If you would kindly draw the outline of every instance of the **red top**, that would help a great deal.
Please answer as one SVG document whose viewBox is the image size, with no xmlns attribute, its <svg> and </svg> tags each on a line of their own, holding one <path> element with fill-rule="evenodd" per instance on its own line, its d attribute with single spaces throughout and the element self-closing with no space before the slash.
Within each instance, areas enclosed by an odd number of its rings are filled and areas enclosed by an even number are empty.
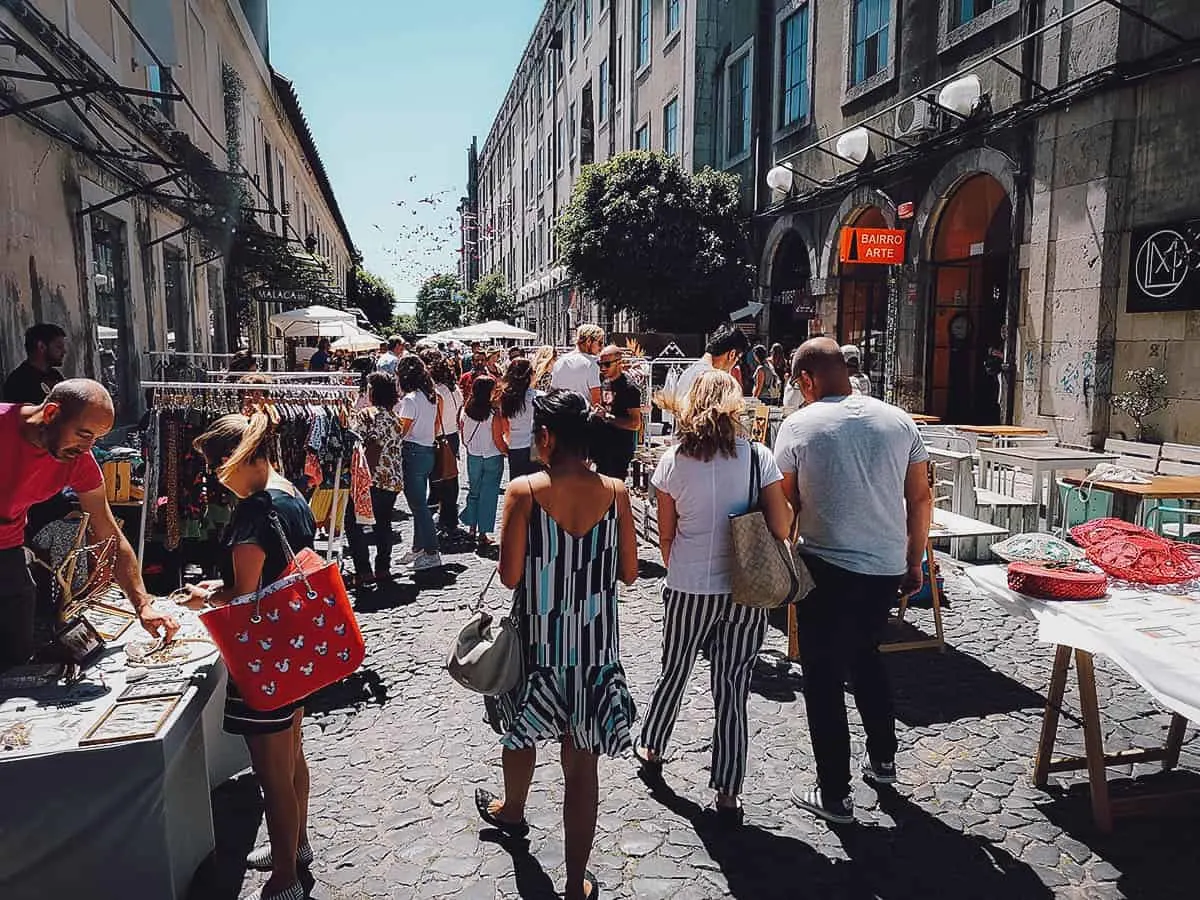
<svg viewBox="0 0 1200 900">
<path fill-rule="evenodd" d="M 68 486 L 80 494 L 102 487 L 104 481 L 99 467 L 92 453 L 84 453 L 71 462 L 59 462 L 47 452 L 28 443 L 21 435 L 21 405 L 0 403 L 0 480 L 0 550 L 22 547 L 28 510 L 31 506 L 49 499 Z"/>
</svg>

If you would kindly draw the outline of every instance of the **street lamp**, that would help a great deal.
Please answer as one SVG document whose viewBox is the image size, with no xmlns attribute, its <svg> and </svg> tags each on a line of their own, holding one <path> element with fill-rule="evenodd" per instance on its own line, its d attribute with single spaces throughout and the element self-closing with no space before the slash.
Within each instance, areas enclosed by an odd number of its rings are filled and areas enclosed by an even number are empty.
<svg viewBox="0 0 1200 900">
<path fill-rule="evenodd" d="M 978 75 L 971 74 L 946 84 L 939 93 L 936 105 L 963 119 L 969 118 L 978 109 L 982 99 L 982 85 Z"/>
<path fill-rule="evenodd" d="M 836 155 L 856 166 L 861 166 L 867 159 L 871 151 L 870 142 L 870 134 L 866 128 L 858 127 L 843 134 L 838 138 L 835 147 Z"/>
<path fill-rule="evenodd" d="M 783 193 L 790 193 L 794 185 L 794 174 L 792 169 L 783 165 L 776 165 L 767 172 L 767 181 L 768 187 L 775 191 Z"/>
</svg>

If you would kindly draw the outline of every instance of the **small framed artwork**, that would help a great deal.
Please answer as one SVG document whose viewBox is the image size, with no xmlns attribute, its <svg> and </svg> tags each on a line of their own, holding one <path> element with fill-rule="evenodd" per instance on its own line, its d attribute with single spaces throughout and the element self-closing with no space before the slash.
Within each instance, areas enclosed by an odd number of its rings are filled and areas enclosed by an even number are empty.
<svg viewBox="0 0 1200 900">
<path fill-rule="evenodd" d="M 118 703 L 136 700 L 144 700 L 160 698 L 181 698 L 192 684 L 191 677 L 181 676 L 176 676 L 169 678 L 139 681 L 127 685 L 117 699 Z"/>
<path fill-rule="evenodd" d="M 121 636 L 133 622 L 135 617 L 131 614 L 122 610 L 101 606 L 90 606 L 84 611 L 83 615 L 105 641 L 111 641 Z"/>
<path fill-rule="evenodd" d="M 157 734 L 159 729 L 178 703 L 179 697 L 130 700 L 113 704 L 88 731 L 79 742 L 79 746 L 90 746 L 152 738 Z"/>
</svg>

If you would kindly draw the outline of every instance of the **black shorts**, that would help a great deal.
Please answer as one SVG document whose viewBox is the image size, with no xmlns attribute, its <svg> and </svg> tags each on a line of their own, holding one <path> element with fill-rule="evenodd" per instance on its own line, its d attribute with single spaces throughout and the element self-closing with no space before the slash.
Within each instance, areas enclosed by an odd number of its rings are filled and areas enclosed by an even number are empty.
<svg viewBox="0 0 1200 900">
<path fill-rule="evenodd" d="M 294 711 L 303 707 L 303 700 L 269 711 L 256 710 L 247 705 L 235 685 L 230 679 L 227 683 L 223 725 L 223 730 L 229 734 L 247 736 L 272 734 L 286 731 L 292 727 Z"/>
</svg>

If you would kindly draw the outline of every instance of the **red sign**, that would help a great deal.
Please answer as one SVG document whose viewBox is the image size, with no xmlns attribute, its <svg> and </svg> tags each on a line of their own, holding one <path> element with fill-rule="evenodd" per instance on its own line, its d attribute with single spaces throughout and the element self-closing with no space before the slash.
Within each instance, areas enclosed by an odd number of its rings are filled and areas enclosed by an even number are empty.
<svg viewBox="0 0 1200 900">
<path fill-rule="evenodd" d="M 891 265 L 902 265 L 905 259 L 906 231 L 894 229 L 843 228 L 840 237 L 839 258 L 842 263 L 853 263 Z"/>
<path fill-rule="evenodd" d="M 903 220 L 908 220 L 913 218 L 915 214 L 915 208 L 913 202 L 907 201 L 898 205 L 897 210 L 897 217 Z"/>
</svg>

